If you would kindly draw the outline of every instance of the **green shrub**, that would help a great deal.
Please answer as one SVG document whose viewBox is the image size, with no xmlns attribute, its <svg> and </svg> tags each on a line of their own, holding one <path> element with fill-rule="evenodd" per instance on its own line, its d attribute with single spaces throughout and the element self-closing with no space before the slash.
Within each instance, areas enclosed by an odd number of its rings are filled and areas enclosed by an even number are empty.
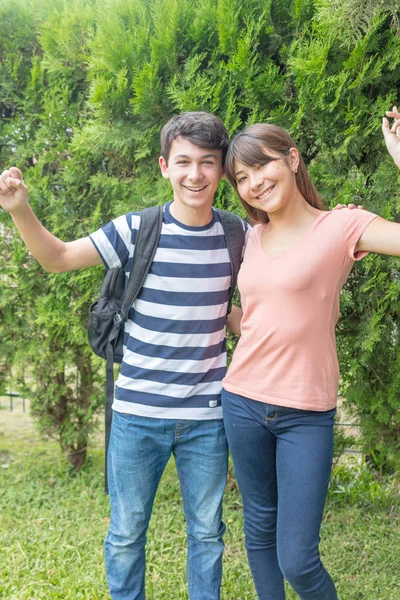
<svg viewBox="0 0 400 600">
<path fill-rule="evenodd" d="M 170 199 L 169 185 L 158 174 L 159 129 L 174 113 L 192 109 L 216 112 L 224 121 L 231 135 L 246 124 L 262 120 L 288 127 L 297 140 L 316 183 L 328 205 L 352 200 L 395 220 L 399 213 L 398 174 L 385 153 L 380 130 L 381 117 L 400 97 L 400 59 L 398 1 L 389 5 L 359 0 L 290 0 L 286 2 L 258 0 L 96 0 L 1 0 L 2 35 L 0 39 L 0 161 L 4 166 L 15 164 L 23 170 L 34 209 L 47 228 L 65 240 L 84 236 L 116 215 Z M 102 369 L 87 348 L 85 329 L 87 308 L 103 275 L 100 269 L 60 276 L 46 275 L 29 256 L 12 228 L 8 215 L 1 214 L 3 234 L 0 262 L 3 284 L 0 291 L 0 355 L 18 363 L 24 387 L 44 428 L 58 437 L 70 456 L 82 456 L 101 398 Z M 371 256 L 355 269 L 346 287 L 338 343 L 346 397 L 360 418 L 367 448 L 381 468 L 394 469 L 399 463 L 399 441 L 397 324 L 400 308 L 398 260 Z M 238 200 L 225 181 L 221 186 L 216 201 L 220 207 L 241 212 Z"/>
</svg>

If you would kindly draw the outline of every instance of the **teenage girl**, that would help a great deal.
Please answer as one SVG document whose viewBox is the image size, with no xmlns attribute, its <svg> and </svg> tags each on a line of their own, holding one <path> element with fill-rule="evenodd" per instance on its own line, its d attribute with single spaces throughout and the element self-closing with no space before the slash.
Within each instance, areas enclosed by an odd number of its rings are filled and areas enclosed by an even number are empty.
<svg viewBox="0 0 400 600">
<path fill-rule="evenodd" d="M 338 318 L 340 291 L 355 261 L 361 259 L 368 251 L 400 256 L 400 225 L 386 221 L 367 211 L 345 209 L 326 212 L 316 192 L 298 150 L 285 130 L 269 124 L 256 124 L 247 128 L 233 139 L 227 156 L 226 171 L 250 218 L 257 223 L 250 234 L 238 281 L 243 311 L 242 322 L 230 323 L 231 328 L 242 331 L 224 386 L 222 401 L 225 427 L 243 502 L 247 554 L 259 600 L 284 600 L 284 577 L 302 600 L 337 600 L 334 582 L 321 563 L 318 549 L 320 528 L 331 469 L 333 449 L 333 429 L 339 373 L 335 344 L 335 326 Z M 382 127 L 387 147 L 396 165 L 400 168 L 400 114 L 396 108 L 386 114 L 395 119 L 392 128 L 384 117 Z"/>
</svg>

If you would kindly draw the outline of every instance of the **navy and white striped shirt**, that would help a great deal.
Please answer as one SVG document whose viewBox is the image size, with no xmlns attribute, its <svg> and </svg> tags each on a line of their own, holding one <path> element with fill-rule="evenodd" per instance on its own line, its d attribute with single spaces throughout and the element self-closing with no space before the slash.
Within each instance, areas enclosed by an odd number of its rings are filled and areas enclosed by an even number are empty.
<svg viewBox="0 0 400 600">
<path fill-rule="evenodd" d="M 208 420 L 222 418 L 220 394 L 222 389 L 221 382 L 226 370 L 226 315 L 231 277 L 231 267 L 222 226 L 214 209 L 212 223 L 201 227 L 189 227 L 175 220 L 169 210 L 170 203 L 165 206 L 161 234 L 154 260 L 139 296 L 132 306 L 125 328 L 124 357 L 119 376 L 116 382 L 113 409 L 120 412 L 160 418 Z M 124 267 L 128 278 L 140 221 L 140 213 L 130 213 L 112 221 L 94 233 L 90 237 L 107 268 Z"/>
</svg>

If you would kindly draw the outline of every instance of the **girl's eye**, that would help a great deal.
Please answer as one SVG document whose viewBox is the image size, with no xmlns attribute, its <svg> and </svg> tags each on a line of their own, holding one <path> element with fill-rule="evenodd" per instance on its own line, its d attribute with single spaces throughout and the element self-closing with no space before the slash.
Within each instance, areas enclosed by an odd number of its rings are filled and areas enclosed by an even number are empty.
<svg viewBox="0 0 400 600">
<path fill-rule="evenodd" d="M 244 177 L 242 177 L 237 180 L 237 184 L 243 183 L 246 179 L 245 175 Z"/>
<path fill-rule="evenodd" d="M 262 164 L 261 162 L 258 166 L 258 169 L 261 169 L 268 163 L 264 162 Z"/>
</svg>

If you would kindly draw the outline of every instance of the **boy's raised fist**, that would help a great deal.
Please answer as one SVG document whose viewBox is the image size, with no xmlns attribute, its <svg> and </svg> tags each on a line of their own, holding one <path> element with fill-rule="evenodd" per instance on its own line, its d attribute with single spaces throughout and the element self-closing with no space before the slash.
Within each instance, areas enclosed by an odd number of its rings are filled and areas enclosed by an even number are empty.
<svg viewBox="0 0 400 600">
<path fill-rule="evenodd" d="M 28 202 L 28 187 L 24 184 L 21 171 L 13 166 L 10 170 L 5 170 L 0 176 L 0 206 L 7 211 L 12 212 L 21 208 Z"/>
</svg>

